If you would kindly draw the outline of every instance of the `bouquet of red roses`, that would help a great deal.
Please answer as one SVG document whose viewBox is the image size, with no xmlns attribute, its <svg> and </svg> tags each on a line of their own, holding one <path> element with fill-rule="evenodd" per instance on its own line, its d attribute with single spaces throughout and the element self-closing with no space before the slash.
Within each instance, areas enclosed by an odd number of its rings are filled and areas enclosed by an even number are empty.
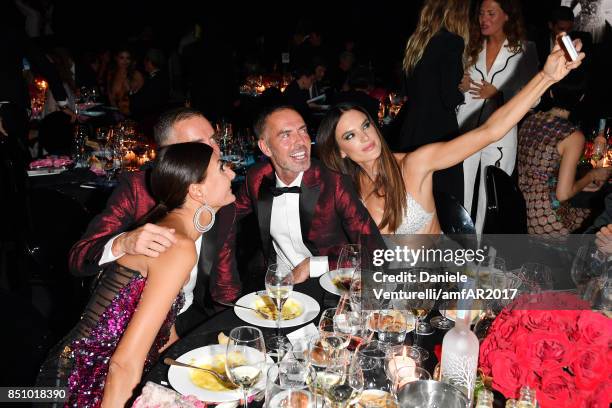
<svg viewBox="0 0 612 408">
<path fill-rule="evenodd" d="M 479 366 L 485 375 L 492 377 L 493 388 L 499 391 L 507 398 L 517 398 L 521 386 L 528 385 L 536 390 L 536 398 L 542 408 L 609 408 L 612 398 L 612 320 L 601 314 L 590 310 L 576 310 L 580 300 L 572 294 L 542 293 L 537 296 L 537 306 L 545 310 L 527 310 L 530 302 L 532 309 L 535 305 L 533 297 L 521 297 L 497 316 L 480 348 Z M 571 310 L 552 310 L 546 307 L 547 303 L 561 309 L 575 309 Z"/>
</svg>

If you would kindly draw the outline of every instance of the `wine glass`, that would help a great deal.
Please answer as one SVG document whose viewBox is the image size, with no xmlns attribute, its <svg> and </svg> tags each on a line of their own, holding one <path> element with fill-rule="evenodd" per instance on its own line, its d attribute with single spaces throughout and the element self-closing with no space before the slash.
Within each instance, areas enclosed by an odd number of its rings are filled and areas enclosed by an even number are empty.
<svg viewBox="0 0 612 408">
<path fill-rule="evenodd" d="M 361 265 L 361 248 L 359 244 L 346 244 L 341 248 L 336 269 L 332 271 L 331 278 L 334 285 L 342 292 L 348 292 L 350 287 L 353 276 L 355 272 Z"/>
<path fill-rule="evenodd" d="M 450 306 L 451 306 L 449 302 L 444 302 L 446 303 L 442 303 L 442 308 L 439 309 L 440 316 L 436 316 L 430 319 L 430 324 L 434 327 L 441 330 L 449 330 L 454 327 L 454 322 L 450 319 L 448 319 L 447 312 Z"/>
<path fill-rule="evenodd" d="M 330 308 L 323 311 L 319 323 L 319 329 L 321 344 L 327 351 L 333 355 L 338 355 L 340 350 L 342 350 L 346 348 L 350 342 L 351 334 L 338 330 L 338 325 L 336 322 L 336 316 L 337 308 Z"/>
<path fill-rule="evenodd" d="M 378 320 L 378 339 L 382 342 L 388 344 L 400 344 L 404 342 L 407 332 L 411 330 L 415 327 L 415 315 L 406 313 L 405 314 L 398 310 L 390 310 L 388 309 L 379 311 Z"/>
<path fill-rule="evenodd" d="M 385 372 L 385 351 L 389 346 L 377 340 L 371 340 L 357 350 L 357 356 L 359 364 L 363 372 L 364 384 L 364 390 L 374 390 L 388 392 L 390 391 L 390 383 Z"/>
<path fill-rule="evenodd" d="M 349 345 L 346 347 L 354 350 L 362 341 L 365 336 L 366 329 L 364 319 L 359 307 L 355 309 L 345 295 L 345 297 L 343 297 L 339 306 L 336 311 L 333 322 L 335 331 L 349 336 Z"/>
<path fill-rule="evenodd" d="M 274 300 L 276 307 L 276 328 L 277 336 L 280 336 L 280 327 L 282 316 L 282 310 L 283 306 L 290 295 L 293 289 L 294 282 L 291 268 L 287 265 L 283 263 L 269 264 L 265 278 L 265 282 L 266 290 L 271 299 Z M 269 347 L 274 348 L 278 348 L 280 344 L 269 344 Z"/>
<path fill-rule="evenodd" d="M 584 295 L 585 288 L 588 282 L 593 278 L 601 276 L 605 270 L 607 256 L 592 245 L 587 245 L 579 248 L 572 264 L 571 271 L 571 277 L 577 288 L 580 296 Z"/>
<path fill-rule="evenodd" d="M 260 329 L 249 326 L 241 326 L 235 328 L 230 331 L 226 352 L 226 371 L 230 380 L 242 390 L 244 402 L 244 407 L 248 408 L 248 398 L 250 389 L 258 383 L 266 364 L 266 349 L 263 335 Z"/>
<path fill-rule="evenodd" d="M 551 269 L 547 266 L 542 264 L 529 262 L 522 265 L 519 273 L 528 290 L 533 293 L 539 293 L 539 292 L 553 289 L 553 283 Z"/>
<path fill-rule="evenodd" d="M 316 379 L 316 373 L 313 368 L 302 364 L 294 360 L 292 361 L 284 361 L 280 363 L 272 365 L 267 372 L 266 395 L 265 399 L 266 403 L 265 407 L 270 408 L 287 407 L 316 408 L 317 404 L 317 399 L 313 389 Z"/>
<path fill-rule="evenodd" d="M 325 388 L 326 406 L 333 408 L 346 408 L 352 400 L 358 397 L 364 389 L 364 375 L 358 360 L 355 356 L 348 353 L 345 353 L 331 361 L 326 368 L 325 374 L 326 378 Z"/>
</svg>

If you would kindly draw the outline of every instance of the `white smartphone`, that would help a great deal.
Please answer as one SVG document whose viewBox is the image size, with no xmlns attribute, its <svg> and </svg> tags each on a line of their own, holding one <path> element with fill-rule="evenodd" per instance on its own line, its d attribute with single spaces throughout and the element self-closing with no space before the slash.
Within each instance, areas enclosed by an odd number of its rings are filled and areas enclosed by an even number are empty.
<svg viewBox="0 0 612 408">
<path fill-rule="evenodd" d="M 578 53 L 574 46 L 574 45 L 570 36 L 566 34 L 561 37 L 561 44 L 572 61 L 576 61 L 578 57 Z"/>
</svg>

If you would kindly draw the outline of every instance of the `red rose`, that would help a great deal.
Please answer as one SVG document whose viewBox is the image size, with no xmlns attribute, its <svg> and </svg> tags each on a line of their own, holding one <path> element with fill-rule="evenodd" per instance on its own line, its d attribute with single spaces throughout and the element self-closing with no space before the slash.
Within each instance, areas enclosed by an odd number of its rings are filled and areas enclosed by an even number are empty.
<svg viewBox="0 0 612 408">
<path fill-rule="evenodd" d="M 528 376 L 529 369 L 518 362 L 517 356 L 513 353 L 508 351 L 502 351 L 498 350 L 490 352 L 489 359 L 492 365 L 493 387 L 499 391 L 508 398 L 517 398 L 521 386 L 525 384 Z"/>
<path fill-rule="evenodd" d="M 612 320 L 598 313 L 588 310 L 584 310 L 580 315 L 577 321 L 577 327 L 581 335 L 580 341 L 588 345 L 598 345 L 607 346 L 612 340 Z"/>
<path fill-rule="evenodd" d="M 522 361 L 529 364 L 533 370 L 539 373 L 548 370 L 553 370 L 567 366 L 572 360 L 575 349 L 571 344 L 564 333 L 544 332 L 534 332 L 516 339 L 517 345 L 517 350 L 521 351 L 520 355 Z"/>
<path fill-rule="evenodd" d="M 490 357 L 491 353 L 499 349 L 496 341 L 494 336 L 490 335 L 485 338 L 480 347 L 479 364 L 480 367 L 486 375 L 491 375 L 491 361 Z"/>
<path fill-rule="evenodd" d="M 508 318 L 500 320 L 498 325 L 496 325 L 494 333 L 498 345 L 502 348 L 512 347 L 514 344 L 514 340 L 519 333 L 525 331 L 524 327 L 521 324 L 521 319 L 513 316 L 508 316 Z"/>
<path fill-rule="evenodd" d="M 536 397 L 539 403 L 542 408 L 576 408 L 577 403 L 582 399 L 576 390 L 571 376 L 560 368 L 559 370 L 549 371 L 543 374 L 539 390 L 536 390 Z"/>
<path fill-rule="evenodd" d="M 557 317 L 555 311 L 545 310 L 533 310 L 523 315 L 521 321 L 525 328 L 531 331 L 563 331 L 564 327 L 563 326 Z"/>
<path fill-rule="evenodd" d="M 575 377 L 575 383 L 578 388 L 584 391 L 591 391 L 598 387 L 602 381 L 607 379 L 610 373 L 610 368 L 609 364 L 602 364 L 602 357 L 606 360 L 607 350 L 602 347 L 598 348 L 589 348 L 576 351 L 576 356 L 570 367 Z"/>
<path fill-rule="evenodd" d="M 585 408 L 609 408 L 610 404 L 612 404 L 612 384 L 609 382 L 600 385 L 595 392 L 583 392 L 583 395 L 586 400 Z"/>
</svg>

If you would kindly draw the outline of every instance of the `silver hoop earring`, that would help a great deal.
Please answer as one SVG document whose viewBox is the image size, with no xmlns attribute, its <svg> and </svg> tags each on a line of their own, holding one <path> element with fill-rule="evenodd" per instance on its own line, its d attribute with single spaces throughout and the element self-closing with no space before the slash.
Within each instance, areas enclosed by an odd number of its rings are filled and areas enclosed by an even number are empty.
<svg viewBox="0 0 612 408">
<path fill-rule="evenodd" d="M 193 221 L 195 229 L 200 233 L 204 233 L 208 231 L 213 227 L 215 220 L 215 213 L 212 207 L 206 204 L 201 205 L 196 211 L 194 215 Z M 209 224 L 203 226 L 200 222 L 200 216 L 204 210 L 208 211 L 211 215 L 211 220 Z"/>
</svg>

